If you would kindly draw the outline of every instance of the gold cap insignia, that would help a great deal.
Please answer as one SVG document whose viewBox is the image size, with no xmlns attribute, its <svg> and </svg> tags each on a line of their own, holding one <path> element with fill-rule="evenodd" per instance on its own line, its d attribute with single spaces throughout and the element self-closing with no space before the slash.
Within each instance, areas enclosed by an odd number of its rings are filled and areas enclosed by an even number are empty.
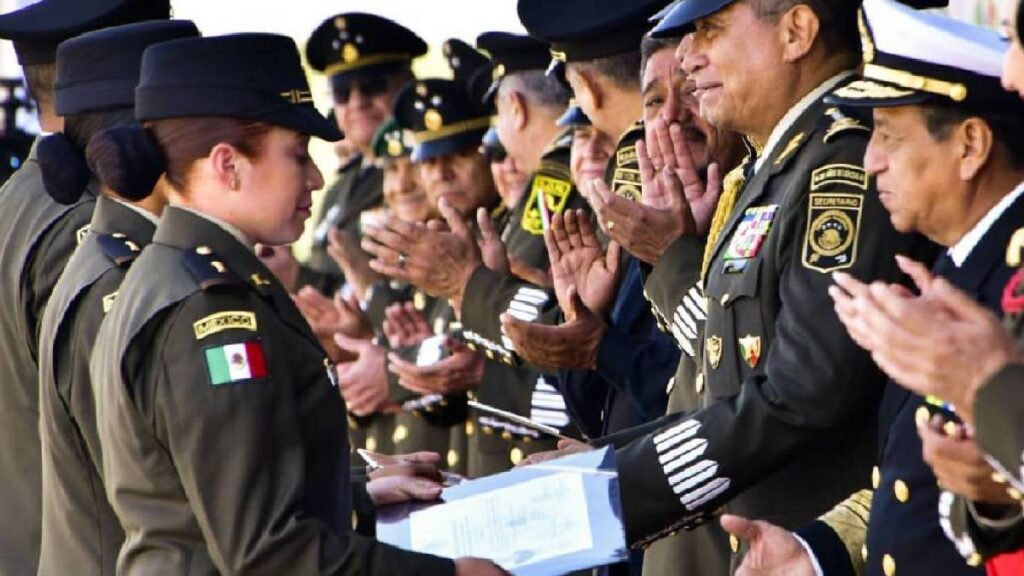
<svg viewBox="0 0 1024 576">
<path fill-rule="evenodd" d="M 436 131 L 442 128 L 444 124 L 443 116 L 435 109 L 428 109 L 424 115 L 424 124 L 427 129 L 431 131 Z"/>
<path fill-rule="evenodd" d="M 351 63 L 357 61 L 360 57 L 360 53 L 358 49 L 354 44 L 350 43 L 346 43 L 343 47 L 342 52 L 342 57 L 345 63 Z"/>
<path fill-rule="evenodd" d="M 389 155 L 397 157 L 402 155 L 404 149 L 401 142 L 396 139 L 389 139 L 387 146 L 387 151 Z"/>
</svg>

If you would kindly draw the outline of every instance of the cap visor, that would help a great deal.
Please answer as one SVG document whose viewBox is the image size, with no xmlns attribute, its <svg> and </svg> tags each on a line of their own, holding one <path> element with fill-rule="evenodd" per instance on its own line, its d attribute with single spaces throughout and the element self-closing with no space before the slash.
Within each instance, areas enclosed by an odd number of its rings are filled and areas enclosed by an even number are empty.
<svg viewBox="0 0 1024 576">
<path fill-rule="evenodd" d="M 684 0 L 671 8 L 649 34 L 653 37 L 660 38 L 682 36 L 694 31 L 696 21 L 711 15 L 721 10 L 734 0 Z"/>
</svg>

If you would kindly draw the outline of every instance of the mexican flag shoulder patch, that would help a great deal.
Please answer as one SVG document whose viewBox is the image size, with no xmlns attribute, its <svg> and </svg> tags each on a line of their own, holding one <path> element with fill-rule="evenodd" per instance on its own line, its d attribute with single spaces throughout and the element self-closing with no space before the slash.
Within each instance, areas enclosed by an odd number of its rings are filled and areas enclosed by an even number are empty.
<svg viewBox="0 0 1024 576">
<path fill-rule="evenodd" d="M 250 340 L 245 342 L 213 347 L 205 349 L 205 357 L 210 383 L 214 387 L 268 376 L 263 346 L 259 340 Z"/>
</svg>

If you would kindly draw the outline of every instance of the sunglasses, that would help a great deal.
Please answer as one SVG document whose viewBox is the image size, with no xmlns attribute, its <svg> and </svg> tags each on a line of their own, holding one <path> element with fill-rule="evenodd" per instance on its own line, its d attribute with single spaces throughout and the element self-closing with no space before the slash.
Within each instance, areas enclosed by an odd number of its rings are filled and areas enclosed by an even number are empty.
<svg viewBox="0 0 1024 576">
<path fill-rule="evenodd" d="M 500 163 L 505 161 L 507 157 L 507 151 L 502 147 L 481 146 L 480 151 L 483 156 L 491 163 Z"/>
<path fill-rule="evenodd" d="M 356 80 L 345 80 L 335 81 L 332 86 L 332 95 L 335 102 L 339 104 L 347 104 L 354 90 L 358 89 L 359 93 L 365 98 L 371 98 L 382 95 L 387 91 L 389 86 L 386 78 L 380 77 L 375 77 Z"/>
</svg>

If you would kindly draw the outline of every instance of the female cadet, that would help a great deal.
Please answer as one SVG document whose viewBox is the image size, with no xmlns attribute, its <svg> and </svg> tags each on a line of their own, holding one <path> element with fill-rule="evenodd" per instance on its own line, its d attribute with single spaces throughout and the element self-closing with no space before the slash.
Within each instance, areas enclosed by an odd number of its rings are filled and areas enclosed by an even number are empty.
<svg viewBox="0 0 1024 576">
<path fill-rule="evenodd" d="M 141 172 L 162 161 L 169 202 L 152 242 L 136 260 L 100 330 L 91 364 L 107 494 L 127 534 L 118 559 L 119 573 L 223 574 L 500 574 L 491 563 L 469 559 L 451 561 L 395 549 L 351 533 L 345 408 L 325 369 L 325 353 L 283 288 L 253 254 L 253 244 L 282 245 L 297 240 L 310 213 L 311 191 L 323 186 L 322 176 L 307 154 L 309 136 L 338 141 L 338 130 L 315 111 L 295 46 L 287 37 L 264 34 L 242 34 L 213 38 L 176 40 L 147 49 L 136 94 L 136 115 L 146 128 L 145 148 L 132 150 L 146 159 L 129 165 Z"/>
<path fill-rule="evenodd" d="M 39 568 L 40 575 L 77 573 L 114 574 L 116 554 L 125 536 L 105 497 L 99 472 L 101 460 L 88 362 L 99 326 L 130 263 L 151 238 L 164 203 L 162 192 L 150 195 L 153 181 L 137 184 L 138 195 L 130 198 L 117 192 L 127 188 L 117 184 L 101 189 L 89 227 L 54 288 L 41 321 L 39 348 L 40 386 L 40 429 L 42 445 L 43 495 L 42 539 Z M 106 176 L 110 170 L 107 161 L 111 156 L 93 135 L 104 127 L 133 118 L 134 96 L 142 54 L 147 46 L 172 39 L 199 35 L 194 23 L 186 21 L 153 21 L 108 28 L 76 37 L 61 44 L 57 52 L 58 74 L 55 91 L 56 107 L 66 119 L 68 135 L 54 134 L 40 142 L 41 162 L 55 167 L 44 180 L 49 194 L 61 204 L 78 203 L 93 172 Z M 88 141 L 93 169 L 86 165 L 83 149 Z"/>
</svg>

